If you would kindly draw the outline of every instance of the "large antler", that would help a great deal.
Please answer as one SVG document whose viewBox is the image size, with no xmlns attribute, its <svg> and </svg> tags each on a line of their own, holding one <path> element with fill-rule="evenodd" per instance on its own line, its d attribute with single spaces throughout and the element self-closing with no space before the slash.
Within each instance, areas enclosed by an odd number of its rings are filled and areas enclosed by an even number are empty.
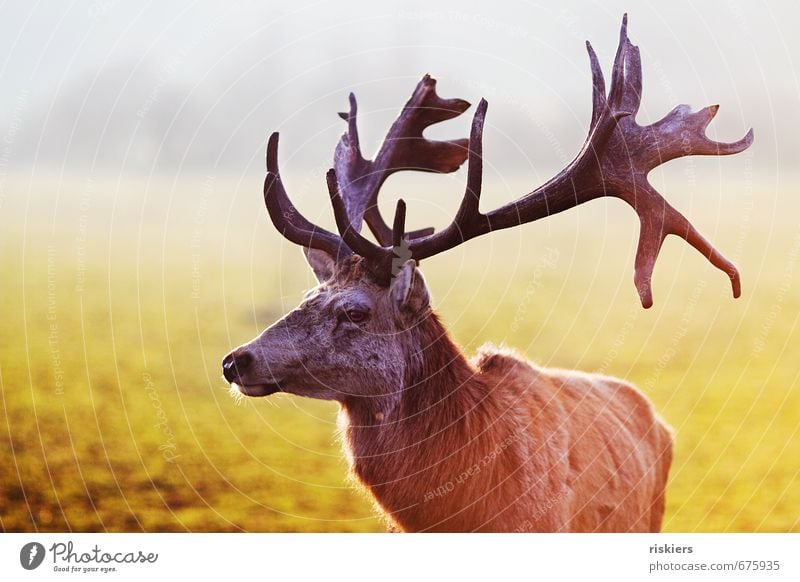
<svg viewBox="0 0 800 582">
<path fill-rule="evenodd" d="M 301 215 L 290 201 L 282 183 L 278 166 L 278 133 L 272 133 L 267 146 L 267 174 L 264 186 L 265 203 L 274 225 L 288 240 L 306 247 L 324 250 L 338 259 L 357 253 L 371 259 L 376 271 L 382 273 L 381 279 L 388 281 L 392 252 L 384 248 L 406 240 L 432 234 L 432 228 L 408 232 L 393 232 L 380 215 L 377 199 L 381 186 L 392 173 L 404 170 L 449 173 L 458 169 L 466 161 L 469 143 L 467 139 L 444 141 L 426 139 L 422 134 L 429 125 L 457 117 L 471 105 L 462 99 L 443 99 L 436 94 L 436 80 L 425 75 L 391 127 L 374 160 L 366 160 L 362 155 L 357 125 L 357 103 L 354 95 L 350 93 L 350 111 L 338 115 L 348 122 L 348 129 L 337 145 L 334 157 L 334 168 L 327 175 L 340 236 L 316 226 Z M 381 246 L 377 246 L 360 236 L 362 220 L 366 221 Z M 394 223 L 395 230 L 404 227 L 405 203 L 400 201 Z"/>
<path fill-rule="evenodd" d="M 278 145 L 279 137 L 277 131 L 270 136 L 268 141 L 266 158 L 267 172 L 264 185 L 264 194 L 265 202 L 270 218 L 275 226 L 282 235 L 293 243 L 309 248 L 324 250 L 331 256 L 339 260 L 353 254 L 351 248 L 346 245 L 341 237 L 315 225 L 303 217 L 290 201 L 283 185 L 278 168 Z"/>
<path fill-rule="evenodd" d="M 349 112 L 338 114 L 348 123 L 348 130 L 341 138 L 335 150 L 334 165 L 339 184 L 339 189 L 345 205 L 350 224 L 356 231 L 360 231 L 363 218 L 381 245 L 387 247 L 392 245 L 392 231 L 380 215 L 377 200 L 380 189 L 387 178 L 396 171 L 409 170 L 443 173 L 455 172 L 467 158 L 468 139 L 445 141 L 429 140 L 422 136 L 423 132 L 428 126 L 457 117 L 469 108 L 470 104 L 462 99 L 443 99 L 436 94 L 436 80 L 425 74 L 389 131 L 374 160 L 366 160 L 362 155 L 356 120 L 357 106 L 355 96 L 351 93 L 349 97 L 350 107 Z M 406 234 L 409 239 L 433 233 L 431 228 Z"/>
<path fill-rule="evenodd" d="M 731 280 L 734 298 L 740 295 L 739 273 L 733 264 L 722 256 L 701 234 L 650 185 L 646 176 L 652 169 L 674 158 L 691 155 L 726 155 L 744 151 L 753 141 L 752 129 L 739 142 L 719 143 L 709 139 L 704 132 L 719 108 L 715 105 L 693 113 L 687 105 L 679 105 L 662 119 L 648 126 L 639 126 L 634 119 L 641 102 L 642 78 L 639 51 L 627 37 L 627 14 L 620 30 L 620 40 L 613 68 L 610 91 L 606 94 L 604 77 L 591 43 L 587 43 L 594 83 L 592 116 L 587 140 L 575 160 L 553 179 L 524 197 L 484 215 L 478 209 L 482 175 L 482 133 L 487 104 L 483 99 L 476 110 L 471 133 L 467 188 L 460 208 L 452 224 L 439 233 L 410 243 L 409 248 L 414 259 L 421 260 L 456 246 L 462 242 L 490 231 L 512 227 L 554 214 L 601 196 L 615 196 L 628 202 L 639 215 L 641 225 L 635 268 L 635 282 L 643 307 L 652 306 L 651 275 L 664 238 L 670 234 L 682 237 L 705 256 L 713 265 L 727 273 Z"/>
<path fill-rule="evenodd" d="M 627 14 L 623 21 L 608 94 L 602 71 L 591 45 L 587 43 L 593 77 L 593 110 L 587 139 L 577 157 L 564 170 L 541 187 L 513 202 L 485 214 L 479 211 L 482 177 L 482 133 L 488 102 L 481 100 L 473 119 L 469 144 L 467 185 L 463 200 L 452 223 L 441 232 L 409 240 L 404 234 L 405 205 L 400 200 L 396 213 L 393 237 L 388 239 L 388 228 L 382 220 L 383 232 L 378 238 L 382 246 L 377 246 L 359 234 L 360 223 L 357 208 L 376 208 L 377 190 L 385 179 L 384 170 L 374 172 L 381 177 L 368 188 L 341 192 L 335 169 L 328 173 L 328 187 L 341 238 L 315 227 L 296 213 L 281 186 L 274 151 L 265 187 L 268 208 L 277 227 L 293 242 L 328 250 L 335 256 L 354 252 L 366 258 L 380 281 L 389 282 L 397 247 L 404 247 L 405 255 L 418 261 L 435 255 L 488 232 L 520 225 L 560 212 L 601 196 L 616 196 L 628 202 L 639 215 L 641 225 L 634 280 L 644 308 L 652 306 L 651 275 L 665 236 L 671 234 L 682 237 L 730 277 L 735 298 L 740 294 L 739 274 L 734 265 L 726 259 L 678 212 L 647 182 L 647 174 L 655 167 L 674 158 L 690 155 L 725 155 L 740 152 L 752 144 L 752 129 L 737 143 L 718 143 L 708 138 L 704 132 L 719 107 L 711 106 L 694 113 L 685 105 L 679 105 L 662 119 L 648 126 L 639 126 L 634 119 L 640 105 L 642 83 L 639 51 L 627 37 Z M 358 153 L 354 163 L 338 166 L 340 170 L 358 176 L 370 175 L 356 170 L 367 163 Z M 358 152 L 354 102 L 351 101 L 351 132 L 341 140 L 357 144 L 349 153 Z M 277 139 L 274 135 L 269 145 L 277 147 Z"/>
</svg>

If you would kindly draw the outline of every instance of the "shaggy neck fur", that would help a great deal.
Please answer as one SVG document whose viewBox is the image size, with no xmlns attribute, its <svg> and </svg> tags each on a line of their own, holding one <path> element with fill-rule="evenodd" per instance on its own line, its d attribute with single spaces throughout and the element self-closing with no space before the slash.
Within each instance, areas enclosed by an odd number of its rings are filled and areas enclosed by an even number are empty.
<svg viewBox="0 0 800 582">
<path fill-rule="evenodd" d="M 482 462 L 513 429 L 503 407 L 481 379 L 481 371 L 473 366 L 454 343 L 436 315 L 431 312 L 422 323 L 407 332 L 408 353 L 417 353 L 417 357 L 410 358 L 405 372 L 405 387 L 389 413 L 377 412 L 376 403 L 357 398 L 342 403 L 342 416 L 345 445 L 355 477 L 372 492 L 381 507 L 398 528 L 413 531 L 461 528 L 461 510 L 470 501 L 481 503 L 476 494 L 477 487 L 485 492 L 486 475 L 481 479 L 464 478 L 455 492 L 454 480 L 461 474 L 469 476 L 470 470 L 479 470 Z M 516 455 L 497 456 L 497 463 L 515 463 Z M 443 491 L 448 493 L 446 500 L 438 498 Z"/>
</svg>

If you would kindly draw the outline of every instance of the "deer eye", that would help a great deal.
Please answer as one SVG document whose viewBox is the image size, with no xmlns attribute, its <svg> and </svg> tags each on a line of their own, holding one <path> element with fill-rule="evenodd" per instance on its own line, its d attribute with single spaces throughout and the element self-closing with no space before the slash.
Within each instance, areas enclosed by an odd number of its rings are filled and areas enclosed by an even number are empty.
<svg viewBox="0 0 800 582">
<path fill-rule="evenodd" d="M 355 324 L 359 324 L 365 322 L 368 318 L 369 314 L 366 310 L 353 308 L 345 311 L 340 318 L 340 319 L 345 321 L 349 321 Z"/>
</svg>

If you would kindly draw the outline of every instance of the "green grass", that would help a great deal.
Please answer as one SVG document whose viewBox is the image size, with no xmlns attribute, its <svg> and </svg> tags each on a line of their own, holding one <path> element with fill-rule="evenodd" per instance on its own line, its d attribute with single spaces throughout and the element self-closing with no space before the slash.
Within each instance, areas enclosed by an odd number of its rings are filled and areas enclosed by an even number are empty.
<svg viewBox="0 0 800 582">
<path fill-rule="evenodd" d="M 366 496 L 351 485 L 336 437 L 336 405 L 281 395 L 237 404 L 229 395 L 218 364 L 230 348 L 248 340 L 297 302 L 311 280 L 298 251 L 271 232 L 258 196 L 258 182 L 182 181 L 178 191 L 169 183 L 128 183 L 120 190 L 114 182 L 9 183 L 3 201 L 2 286 L 0 347 L 0 524 L 5 531 L 383 531 L 383 525 Z M 599 202 L 543 222 L 476 241 L 423 265 L 435 302 L 457 339 L 470 351 L 487 341 L 515 346 L 539 364 L 602 371 L 639 384 L 678 433 L 676 453 L 669 489 L 665 529 L 673 531 L 800 531 L 800 386 L 797 359 L 800 268 L 796 211 L 775 216 L 776 186 L 730 189 L 734 175 L 691 196 L 674 186 L 664 189 L 697 226 L 740 266 L 744 279 L 744 297 L 733 302 L 724 277 L 681 241 L 669 239 L 656 269 L 654 309 L 641 310 L 631 279 L 637 228 L 634 214 L 619 202 Z M 458 181 L 445 182 L 448 194 L 442 208 L 427 207 L 428 221 L 411 210 L 412 225 L 443 224 L 457 203 Z M 330 221 L 321 191 L 301 197 L 301 208 L 313 218 Z M 748 210 L 754 190 L 767 201 Z M 502 190 L 487 205 L 512 195 Z"/>
</svg>

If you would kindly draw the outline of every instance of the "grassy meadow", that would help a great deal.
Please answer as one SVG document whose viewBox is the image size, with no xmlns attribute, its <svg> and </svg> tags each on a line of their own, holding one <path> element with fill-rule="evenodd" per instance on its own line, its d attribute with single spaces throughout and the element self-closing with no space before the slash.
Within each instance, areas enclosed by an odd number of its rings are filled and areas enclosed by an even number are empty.
<svg viewBox="0 0 800 582">
<path fill-rule="evenodd" d="M 128 179 L 53 176 L 7 180 L 3 186 L 0 312 L 0 528 L 10 531 L 384 531 L 369 499 L 350 483 L 335 431 L 336 405 L 283 395 L 236 403 L 221 376 L 220 358 L 296 304 L 313 282 L 297 248 L 277 237 L 269 224 L 260 198 L 261 176 Z M 602 371 L 637 383 L 677 432 L 677 449 L 669 486 L 666 531 L 800 531 L 800 294 L 798 206 L 773 178 L 745 175 L 741 158 L 701 166 L 705 182 L 687 182 L 682 173 L 655 175 L 655 183 L 743 273 L 743 297 L 733 301 L 727 279 L 678 238 L 668 238 L 654 275 L 654 308 L 642 310 L 631 279 L 638 226 L 635 214 L 620 201 L 599 201 L 532 225 L 480 239 L 422 265 L 437 306 L 459 342 L 470 352 L 486 342 L 513 346 L 542 365 Z M 459 175 L 399 177 L 387 184 L 387 193 L 408 192 L 410 227 L 442 226 L 455 210 L 464 180 Z M 332 225 L 320 171 L 316 181 L 286 170 L 290 190 L 309 219 Z M 533 183 L 489 181 L 485 208 L 516 196 Z M 424 193 L 438 190 L 435 199 L 424 200 Z"/>
</svg>

